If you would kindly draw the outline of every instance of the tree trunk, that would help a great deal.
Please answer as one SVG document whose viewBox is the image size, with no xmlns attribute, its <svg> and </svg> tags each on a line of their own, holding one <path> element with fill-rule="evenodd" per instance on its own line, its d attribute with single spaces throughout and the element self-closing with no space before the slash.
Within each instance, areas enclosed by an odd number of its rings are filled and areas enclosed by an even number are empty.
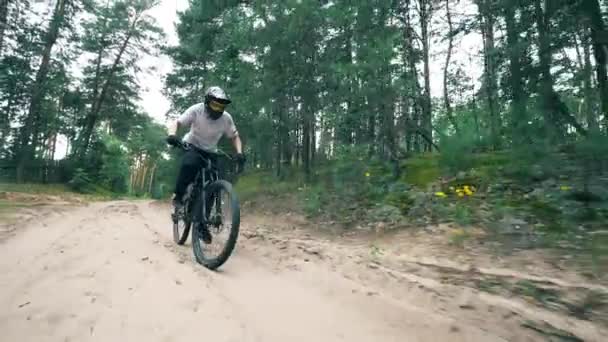
<svg viewBox="0 0 608 342">
<path fill-rule="evenodd" d="M 54 134 L 53 139 L 52 148 L 50 158 L 51 161 L 54 161 L 55 159 L 56 152 L 57 140 L 57 134 Z"/>
<path fill-rule="evenodd" d="M 403 123 L 406 128 L 407 149 L 410 151 L 420 152 L 423 140 L 432 145 L 432 137 L 426 134 L 426 130 L 423 123 L 425 103 L 426 100 L 422 90 L 418 77 L 418 71 L 416 66 L 418 61 L 416 52 L 412 43 L 416 38 L 415 30 L 412 25 L 410 2 L 412 0 L 405 0 L 402 8 L 404 28 L 404 77 L 407 83 L 406 90 L 404 97 L 408 101 L 404 101 L 404 112 L 405 114 Z"/>
<path fill-rule="evenodd" d="M 149 182 L 148 187 L 148 192 L 151 196 L 152 195 L 153 185 L 154 178 L 157 164 L 155 163 L 152 168 L 150 174 Z"/>
<path fill-rule="evenodd" d="M 13 106 L 17 95 L 13 88 L 8 96 L 7 103 L 2 112 L 0 118 L 2 120 L 0 123 L 0 141 L 5 142 L 10 133 L 10 124 L 12 117 Z"/>
<path fill-rule="evenodd" d="M 302 155 L 303 163 L 306 179 L 308 181 L 310 181 L 311 169 L 311 127 L 309 119 L 306 117 L 303 123 L 303 128 L 302 135 L 303 133 Z M 309 114 L 304 114 L 307 116 Z"/>
<path fill-rule="evenodd" d="M 276 135 L 276 175 L 279 179 L 282 175 L 282 168 L 281 164 L 282 158 L 282 139 L 280 133 Z"/>
<path fill-rule="evenodd" d="M 148 170 L 149 166 L 148 168 L 147 157 L 142 164 L 142 168 L 143 168 L 139 182 L 139 189 L 141 192 L 145 192 L 145 183 Z"/>
<path fill-rule="evenodd" d="M 2 49 L 3 51 L 5 32 L 8 25 L 8 6 L 9 0 L 0 0 L 0 55 L 2 55 Z"/>
<path fill-rule="evenodd" d="M 543 106 L 545 131 L 545 136 L 552 142 L 559 142 L 565 133 L 563 122 L 565 121 L 575 127 L 578 133 L 585 135 L 586 133 L 583 127 L 578 124 L 573 116 L 568 111 L 567 106 L 563 103 L 554 89 L 554 81 L 551 74 L 552 56 L 550 22 L 554 9 L 551 0 L 544 0 L 544 10 L 540 0 L 535 0 L 535 13 L 538 32 L 538 44 L 539 66 L 541 74 L 541 94 Z"/>
<path fill-rule="evenodd" d="M 515 12 L 517 1 L 511 0 L 505 2 L 503 10 L 506 24 L 506 29 L 510 79 L 509 80 L 509 85 L 511 89 L 511 137 L 514 144 L 520 146 L 529 141 L 528 129 L 527 102 L 527 97 L 524 88 L 524 80 L 522 74 L 521 59 L 523 54 L 519 37 L 520 32 L 515 17 Z"/>
<path fill-rule="evenodd" d="M 582 71 L 583 75 L 584 103 L 584 109 L 588 130 L 592 132 L 597 131 L 599 127 L 593 104 L 595 102 L 595 98 L 593 90 L 592 77 L 592 69 L 590 45 L 586 39 L 582 40 L 583 52 L 583 67 Z"/>
<path fill-rule="evenodd" d="M 489 123 L 492 147 L 496 150 L 500 149 L 501 133 L 502 122 L 497 104 L 497 68 L 494 29 L 495 25 L 494 8 L 491 1 L 487 0 L 478 0 L 477 2 L 479 9 L 483 43 L 484 67 L 484 81 L 483 88 L 485 92 L 489 118 Z"/>
<path fill-rule="evenodd" d="M 36 127 L 40 114 L 40 107 L 45 94 L 46 81 L 50 65 L 52 49 L 58 38 L 61 27 L 63 23 L 67 4 L 69 0 L 58 0 L 55 7 L 52 19 L 47 32 L 46 36 L 40 65 L 38 69 L 32 91 L 32 95 L 29 108 L 24 125 L 21 130 L 20 145 L 19 149 L 21 157 L 17 166 L 17 182 L 23 182 L 23 172 L 27 162 L 35 159 L 35 154 L 37 139 L 37 131 Z M 31 145 L 32 146 L 28 146 L 33 134 L 34 134 Z"/>
<path fill-rule="evenodd" d="M 374 108 L 374 109 L 369 112 L 367 116 L 367 121 L 366 132 L 365 143 L 369 145 L 371 153 L 374 143 L 375 145 L 376 127 L 376 114 L 377 110 L 373 107 L 372 107 L 372 103 L 370 103 L 369 98 L 368 99 L 366 95 L 366 103 L 368 104 L 368 108 L 371 107 Z"/>
<path fill-rule="evenodd" d="M 123 42 L 115 59 L 114 60 L 107 77 L 99 94 L 94 100 L 91 110 L 87 116 L 81 138 L 82 141 L 79 147 L 78 156 L 82 161 L 87 151 L 94 128 L 98 121 L 100 112 L 111 83 L 121 61 L 123 55 L 126 50 L 133 35 L 137 24 L 143 12 L 139 12 L 136 16 L 130 26 Z"/>
<path fill-rule="evenodd" d="M 450 67 L 453 49 L 454 33 L 451 12 L 449 4 L 451 0 L 445 0 L 446 15 L 448 26 L 448 46 L 445 65 L 444 72 L 443 86 L 444 90 L 444 103 L 447 117 L 450 122 L 454 127 L 457 133 L 459 131 L 457 122 L 454 117 L 449 95 L 449 67 Z"/>
<path fill-rule="evenodd" d="M 595 70 L 600 96 L 601 107 L 605 122 L 604 126 L 608 133 L 608 94 L 607 51 L 608 42 L 602 39 L 606 34 L 602 13 L 598 0 L 582 0 L 581 5 L 582 12 L 588 17 L 590 30 L 591 30 L 591 38 L 593 46 L 593 52 L 596 63 L 595 64 Z"/>
<path fill-rule="evenodd" d="M 136 164 L 137 159 L 134 159 L 133 161 L 134 163 L 131 167 L 130 172 L 129 187 L 129 191 L 132 195 L 134 192 L 134 182 L 135 174 L 137 169 L 135 164 Z"/>
<path fill-rule="evenodd" d="M 422 47 L 422 53 L 424 65 L 424 79 L 425 83 L 424 88 L 424 92 L 422 104 L 422 111 L 421 126 L 425 132 L 428 138 L 432 140 L 432 108 L 431 97 L 430 74 L 430 39 L 429 28 L 432 8 L 429 0 L 419 0 L 420 8 L 420 16 Z M 432 145 L 427 142 L 424 146 L 424 150 L 428 152 L 432 150 Z"/>
<path fill-rule="evenodd" d="M 315 165 L 317 156 L 317 136 L 316 131 L 317 133 L 316 126 L 317 126 L 314 117 L 314 112 L 313 115 L 313 120 L 311 124 L 312 125 L 311 140 L 310 160 L 311 166 L 312 168 Z"/>
</svg>

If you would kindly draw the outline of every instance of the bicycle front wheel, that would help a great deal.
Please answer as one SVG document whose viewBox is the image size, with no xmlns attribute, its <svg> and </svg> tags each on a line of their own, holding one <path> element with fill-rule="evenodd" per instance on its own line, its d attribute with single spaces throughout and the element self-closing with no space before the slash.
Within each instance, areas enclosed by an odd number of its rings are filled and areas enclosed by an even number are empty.
<svg viewBox="0 0 608 342">
<path fill-rule="evenodd" d="M 183 245 L 186 241 L 191 227 L 191 218 L 186 214 L 175 212 L 172 214 L 173 220 L 173 234 L 174 242 L 179 245 Z"/>
<path fill-rule="evenodd" d="M 240 207 L 238 198 L 230 183 L 224 180 L 218 180 L 208 185 L 206 189 L 207 198 L 206 202 L 207 206 L 206 210 L 207 216 L 206 223 L 199 223 L 192 231 L 192 240 L 193 250 L 197 261 L 204 266 L 213 270 L 218 268 L 226 262 L 235 248 L 239 233 L 240 219 Z M 197 206 L 202 206 L 202 201 L 199 200 Z"/>
</svg>

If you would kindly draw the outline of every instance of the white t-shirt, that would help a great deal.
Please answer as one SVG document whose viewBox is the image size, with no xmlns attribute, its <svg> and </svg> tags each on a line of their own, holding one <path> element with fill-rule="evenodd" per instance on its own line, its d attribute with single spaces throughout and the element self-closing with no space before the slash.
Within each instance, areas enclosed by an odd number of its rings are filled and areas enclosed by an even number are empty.
<svg viewBox="0 0 608 342">
<path fill-rule="evenodd" d="M 183 140 L 202 149 L 214 152 L 217 151 L 217 145 L 222 136 L 232 138 L 239 134 L 231 116 L 228 112 L 224 112 L 222 116 L 216 120 L 211 119 L 207 114 L 204 103 L 199 103 L 187 109 L 178 119 L 180 126 L 189 126 L 190 130 Z"/>
</svg>

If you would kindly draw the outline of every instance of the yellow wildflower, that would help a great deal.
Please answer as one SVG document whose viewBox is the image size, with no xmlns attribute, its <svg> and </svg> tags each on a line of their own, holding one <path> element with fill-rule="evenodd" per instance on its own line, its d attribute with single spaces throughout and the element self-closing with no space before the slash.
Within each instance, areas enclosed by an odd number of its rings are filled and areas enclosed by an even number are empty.
<svg viewBox="0 0 608 342">
<path fill-rule="evenodd" d="M 366 172 L 365 175 L 365 177 L 369 177 L 372 175 L 368 172 Z"/>
<path fill-rule="evenodd" d="M 435 194 L 437 197 L 444 198 L 448 196 L 443 192 L 436 192 Z"/>
<path fill-rule="evenodd" d="M 458 197 L 464 197 L 464 193 L 463 192 L 459 192 L 457 193 Z"/>
</svg>

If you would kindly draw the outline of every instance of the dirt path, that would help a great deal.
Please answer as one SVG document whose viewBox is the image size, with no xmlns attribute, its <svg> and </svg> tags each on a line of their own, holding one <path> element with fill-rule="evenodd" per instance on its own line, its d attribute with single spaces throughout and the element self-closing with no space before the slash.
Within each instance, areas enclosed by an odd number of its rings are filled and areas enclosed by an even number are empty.
<svg viewBox="0 0 608 342">
<path fill-rule="evenodd" d="M 370 264 L 363 257 L 329 241 L 315 239 L 288 226 L 281 230 L 260 229 L 260 219 L 247 215 L 236 252 L 219 273 L 207 271 L 194 263 L 190 246 L 177 247 L 172 243 L 167 207 L 149 202 L 111 202 L 99 203 L 32 221 L 16 235 L 0 244 L 0 341 L 321 341 L 538 341 L 547 337 L 536 332 L 539 324 L 562 325 L 562 329 L 576 333 L 578 340 L 599 341 L 606 331 L 587 322 L 531 309 L 516 301 L 500 302 L 499 298 L 485 296 L 411 274 L 397 272 L 377 264 Z M 535 329 L 525 328 L 523 321 L 536 322 Z"/>
</svg>

